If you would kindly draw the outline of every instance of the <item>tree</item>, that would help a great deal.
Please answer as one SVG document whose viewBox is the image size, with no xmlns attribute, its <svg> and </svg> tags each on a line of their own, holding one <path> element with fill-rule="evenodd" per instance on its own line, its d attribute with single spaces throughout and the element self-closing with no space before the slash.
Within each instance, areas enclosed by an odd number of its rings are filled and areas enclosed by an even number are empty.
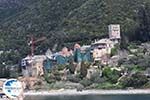
<svg viewBox="0 0 150 100">
<path fill-rule="evenodd" d="M 150 39 L 150 4 L 147 4 L 143 5 L 139 8 L 138 15 L 139 26 L 137 30 L 137 35 L 136 33 L 137 40 L 144 41 L 142 42 L 149 41 Z"/>
</svg>

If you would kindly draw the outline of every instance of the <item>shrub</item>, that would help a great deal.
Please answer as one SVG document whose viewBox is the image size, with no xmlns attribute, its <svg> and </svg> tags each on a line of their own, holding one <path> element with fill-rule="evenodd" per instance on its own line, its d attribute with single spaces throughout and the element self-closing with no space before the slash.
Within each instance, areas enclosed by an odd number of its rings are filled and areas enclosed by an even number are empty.
<svg viewBox="0 0 150 100">
<path fill-rule="evenodd" d="M 150 67 L 149 62 L 150 64 L 150 57 L 149 56 L 145 56 L 147 57 L 139 58 L 137 61 L 137 65 L 142 67 L 143 69 L 144 70 L 149 67 Z"/>
<path fill-rule="evenodd" d="M 105 78 L 100 76 L 100 71 L 97 71 L 97 72 L 92 75 L 91 74 L 91 79 L 90 80 L 94 83 L 101 83 L 106 81 L 106 79 Z"/>
<path fill-rule="evenodd" d="M 71 82 L 78 83 L 82 80 L 81 79 L 79 76 L 72 75 L 68 75 L 70 76 L 67 76 L 67 80 Z"/>
<path fill-rule="evenodd" d="M 55 82 L 54 76 L 52 74 L 48 73 L 44 75 L 44 78 L 46 82 L 50 84 Z"/>
<path fill-rule="evenodd" d="M 67 65 L 58 65 L 55 67 L 55 71 L 56 70 L 60 71 L 65 69 Z"/>
<path fill-rule="evenodd" d="M 137 44 L 133 43 L 131 43 L 128 47 L 128 49 L 137 49 Z"/>
<path fill-rule="evenodd" d="M 126 59 L 119 59 L 118 61 L 118 65 L 120 66 L 125 63 L 123 62 L 126 62 Z"/>
<path fill-rule="evenodd" d="M 127 65 L 129 66 L 125 66 L 126 70 L 130 73 L 134 73 L 141 72 L 143 70 L 142 67 L 135 65 Z"/>
<path fill-rule="evenodd" d="M 111 57 L 117 54 L 117 47 L 116 49 L 115 47 L 111 49 Z"/>
<path fill-rule="evenodd" d="M 60 81 L 62 76 L 60 72 L 57 70 L 56 70 L 52 72 L 53 76 L 53 77 L 55 80 Z"/>
<path fill-rule="evenodd" d="M 81 84 L 85 87 L 87 87 L 91 85 L 93 83 L 91 81 L 87 79 L 84 79 L 80 81 L 80 85 Z"/>
<path fill-rule="evenodd" d="M 121 81 L 120 79 L 120 83 L 124 88 L 129 87 L 139 88 L 146 84 L 148 81 L 147 77 L 141 73 L 138 72 L 130 76 L 124 77 Z"/>
<path fill-rule="evenodd" d="M 58 70 L 54 69 L 52 70 L 48 73 L 44 75 L 44 77 L 47 82 L 47 83 L 51 83 L 56 81 L 60 81 L 62 76 L 60 72 Z"/>
<path fill-rule="evenodd" d="M 122 89 L 122 86 L 119 84 L 115 85 L 117 84 L 113 84 L 109 82 L 103 82 L 105 83 L 98 84 L 94 87 L 97 89 Z"/>
<path fill-rule="evenodd" d="M 113 70 L 109 67 L 107 67 L 103 69 L 103 77 L 106 77 L 109 82 L 113 83 L 117 83 L 118 79 L 120 76 L 120 72 L 116 71 L 118 70 Z"/>
<path fill-rule="evenodd" d="M 146 89 L 150 88 L 150 82 L 148 82 L 142 87 Z"/>
<path fill-rule="evenodd" d="M 86 62 L 81 62 L 80 77 L 82 78 L 86 77 L 88 68 L 90 67 L 90 64 Z"/>
<path fill-rule="evenodd" d="M 74 74 L 76 68 L 74 64 L 73 63 L 72 61 L 71 63 L 70 63 L 65 67 L 70 70 L 68 71 L 72 74 Z"/>
</svg>

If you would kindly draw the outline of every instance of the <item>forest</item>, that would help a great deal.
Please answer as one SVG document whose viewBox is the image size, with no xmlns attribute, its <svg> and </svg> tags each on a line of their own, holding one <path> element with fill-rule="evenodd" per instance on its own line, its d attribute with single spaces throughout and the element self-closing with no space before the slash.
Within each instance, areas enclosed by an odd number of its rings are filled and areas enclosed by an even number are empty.
<svg viewBox="0 0 150 100">
<path fill-rule="evenodd" d="M 63 46 L 67 46 L 76 42 L 78 43 L 85 44 L 89 43 L 95 39 L 99 39 L 103 37 L 107 37 L 108 31 L 108 24 L 121 24 L 122 45 L 121 45 L 124 50 L 130 42 L 146 42 L 150 40 L 150 0 L 10 0 L 12 2 L 8 2 L 9 0 L 0 0 L 0 49 L 1 53 L 0 54 L 0 66 L 18 64 L 21 58 L 25 57 L 26 55 L 30 53 L 30 47 L 28 44 L 30 41 L 30 36 L 34 36 L 35 39 L 45 36 L 47 39 L 41 42 L 36 44 L 35 54 L 43 54 L 48 48 L 52 49 L 56 44 L 59 44 L 57 48 L 58 50 Z"/>
</svg>

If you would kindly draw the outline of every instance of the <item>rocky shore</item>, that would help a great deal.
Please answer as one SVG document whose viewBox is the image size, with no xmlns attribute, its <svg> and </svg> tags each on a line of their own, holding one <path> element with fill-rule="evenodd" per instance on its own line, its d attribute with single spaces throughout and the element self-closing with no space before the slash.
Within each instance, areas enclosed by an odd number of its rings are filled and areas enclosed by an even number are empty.
<svg viewBox="0 0 150 100">
<path fill-rule="evenodd" d="M 69 90 L 59 89 L 61 90 L 57 90 L 43 91 L 37 91 L 39 92 L 35 91 L 29 91 L 24 93 L 25 96 L 29 96 L 33 95 L 31 96 L 36 95 L 34 96 L 39 95 L 44 95 L 42 96 L 46 95 L 50 95 L 54 96 L 57 95 L 55 96 L 60 95 L 94 95 L 92 94 L 96 95 L 94 94 L 99 95 L 119 95 L 124 94 L 122 95 L 135 94 L 150 94 L 150 89 L 143 89 L 145 90 L 140 89 L 126 90 L 88 90 L 78 91 L 74 89 L 75 90 Z"/>
</svg>

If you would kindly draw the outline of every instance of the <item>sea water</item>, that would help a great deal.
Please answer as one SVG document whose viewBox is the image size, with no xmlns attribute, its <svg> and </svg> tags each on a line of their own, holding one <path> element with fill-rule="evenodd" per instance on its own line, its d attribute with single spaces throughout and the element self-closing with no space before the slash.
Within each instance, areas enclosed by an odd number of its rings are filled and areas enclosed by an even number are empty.
<svg viewBox="0 0 150 100">
<path fill-rule="evenodd" d="M 45 96 L 40 95 L 36 96 L 27 96 L 26 95 L 25 100 L 150 100 L 150 95 L 146 94 L 136 95 L 131 94 L 133 95 L 71 95 L 67 96 L 69 95 L 65 95 L 51 96 L 53 95 L 47 96 L 49 95 Z"/>
</svg>

